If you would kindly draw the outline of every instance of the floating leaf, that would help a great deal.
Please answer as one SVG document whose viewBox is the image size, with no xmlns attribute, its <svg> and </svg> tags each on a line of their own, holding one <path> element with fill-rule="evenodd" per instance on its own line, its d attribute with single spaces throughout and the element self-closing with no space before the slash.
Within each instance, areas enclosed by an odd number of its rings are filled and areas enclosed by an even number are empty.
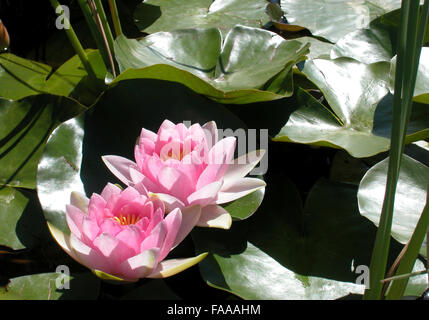
<svg viewBox="0 0 429 320">
<path fill-rule="evenodd" d="M 354 31 L 346 35 L 337 42 L 333 48 L 331 54 L 331 58 L 349 57 L 364 63 L 369 64 L 383 61 L 390 62 L 393 56 L 393 52 L 389 33 L 384 29 L 374 27 L 369 29 L 362 29 Z"/>
<path fill-rule="evenodd" d="M 364 287 L 356 284 L 359 274 L 354 271 L 355 266 L 369 265 L 372 245 L 375 238 L 376 228 L 366 219 L 359 214 L 356 198 L 357 187 L 348 184 L 336 183 L 321 180 L 312 189 L 303 208 L 299 194 L 292 183 L 283 177 L 270 177 L 266 176 L 267 185 L 276 185 L 274 189 L 268 188 L 263 204 L 253 216 L 246 220 L 234 223 L 229 231 L 219 230 L 195 229 L 192 234 L 197 251 L 209 251 L 210 255 L 198 265 L 206 282 L 213 287 L 228 291 L 246 299 L 336 299 L 352 293 L 363 293 Z M 400 246 L 392 244 L 391 260 L 400 252 Z"/>
<path fill-rule="evenodd" d="M 0 88 L 0 97 L 14 100 L 18 100 L 28 96 L 46 93 L 55 95 L 66 96 L 73 96 L 86 102 L 93 100 L 98 93 L 92 87 L 88 86 L 78 92 L 76 88 L 81 81 L 87 76 L 86 72 L 81 65 L 80 59 L 76 55 L 54 71 L 50 66 L 34 61 L 29 60 L 7 53 L 0 55 L 0 81 L 2 85 Z M 96 73 L 99 79 L 104 79 L 106 73 L 104 65 L 98 51 L 88 50 L 88 58 Z M 90 98 L 87 98 L 88 94 Z"/>
<path fill-rule="evenodd" d="M 224 36 L 237 24 L 253 27 L 262 27 L 270 20 L 264 10 L 269 3 L 265 0 L 172 0 L 145 0 L 137 8 L 134 14 L 137 27 L 143 32 L 150 33 L 155 33 L 161 31 L 171 31 L 179 29 L 192 28 L 208 28 L 212 27 L 219 28 Z"/>
<path fill-rule="evenodd" d="M 246 103 L 278 99 L 292 95 L 293 91 L 292 74 L 292 68 L 295 64 L 304 59 L 304 55 L 308 52 L 308 45 L 295 40 L 287 41 L 274 33 L 268 31 L 241 26 L 237 26 L 229 32 L 224 42 L 218 29 L 191 29 L 168 32 L 160 32 L 146 37 L 142 40 L 126 39 L 123 35 L 117 38 L 115 44 L 116 57 L 120 66 L 122 73 L 113 83 L 127 79 L 140 78 L 151 78 L 182 83 L 194 91 L 204 95 L 213 100 L 224 103 Z"/>
<path fill-rule="evenodd" d="M 51 132 L 59 123 L 72 117 L 83 111 L 85 108 L 75 101 L 62 97 L 43 95 L 32 96 L 18 101 L 13 101 L 0 98 L 0 121 L 2 124 L 0 127 L 0 185 L 34 189 L 36 185 L 36 169 L 45 143 Z"/>
<path fill-rule="evenodd" d="M 420 216 L 426 203 L 427 191 L 429 183 L 429 168 L 408 156 L 404 155 L 402 160 L 395 198 L 395 205 L 391 233 L 393 238 L 404 244 L 408 242 L 416 226 Z M 388 159 L 385 159 L 374 166 L 368 171 L 361 181 L 358 194 L 359 208 L 361 214 L 370 220 L 377 226 L 379 222 L 385 191 L 388 163 Z M 426 241 L 425 239 L 420 254 L 426 256 Z"/>
<path fill-rule="evenodd" d="M 297 25 L 305 27 L 311 31 L 313 35 L 323 37 L 335 43 L 341 38 L 350 32 L 368 27 L 369 23 L 376 18 L 401 6 L 401 0 L 380 0 L 364 1 L 360 0 L 338 1 L 312 0 L 280 0 L 281 8 L 285 11 L 288 22 Z"/>
<path fill-rule="evenodd" d="M 36 193 L 9 187 L 4 187 L 0 189 L 0 245 L 9 247 L 15 250 L 40 246 L 46 243 L 50 236 L 43 219 L 43 214 L 37 199 Z"/>
<path fill-rule="evenodd" d="M 73 300 L 77 299 L 82 300 L 90 300 L 95 299 L 98 297 L 100 285 L 100 281 L 93 275 L 89 273 L 77 274 L 69 276 L 58 273 L 44 273 L 40 274 L 37 274 L 19 277 L 11 279 L 11 282 L 7 285 L 5 293 L 0 293 L 0 300 L 10 299 L 15 300 Z M 57 289 L 57 283 L 63 286 L 61 289 Z"/>
<path fill-rule="evenodd" d="M 388 94 L 389 74 L 388 76 L 389 63 L 381 62 L 368 65 L 349 58 L 339 58 L 334 60 L 317 59 L 306 62 L 303 72 L 312 82 L 318 86 L 329 104 L 329 108 L 322 104 L 309 94 L 299 89 L 297 95 L 297 104 L 299 108 L 291 114 L 286 124 L 275 137 L 274 141 L 286 141 L 342 148 L 348 151 L 353 157 L 367 157 L 389 150 L 392 109 L 392 96 Z M 407 143 L 423 139 L 429 135 L 429 125 L 428 110 L 424 105 L 414 104 L 407 136 Z"/>
</svg>

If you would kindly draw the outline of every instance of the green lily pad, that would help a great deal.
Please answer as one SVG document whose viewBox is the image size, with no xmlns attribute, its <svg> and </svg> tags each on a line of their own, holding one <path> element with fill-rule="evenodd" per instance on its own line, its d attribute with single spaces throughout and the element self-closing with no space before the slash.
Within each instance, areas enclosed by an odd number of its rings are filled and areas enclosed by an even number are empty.
<svg viewBox="0 0 429 320">
<path fill-rule="evenodd" d="M 312 82 L 318 86 L 326 99 L 330 108 L 322 104 L 309 94 L 298 89 L 297 98 L 298 110 L 294 111 L 288 119 L 286 124 L 274 138 L 273 141 L 286 141 L 342 148 L 355 157 L 367 157 L 389 150 L 392 109 L 392 96 L 388 94 L 389 72 L 390 64 L 386 62 L 367 64 L 348 58 L 340 58 L 333 60 L 316 59 L 306 62 L 303 72 Z M 425 105 L 415 103 L 407 134 L 407 143 L 428 137 L 429 131 L 429 121 L 427 115 L 428 110 Z"/>
<path fill-rule="evenodd" d="M 295 40 L 287 41 L 274 33 L 264 30 L 240 26 L 236 26 L 227 35 L 223 43 L 219 29 L 214 28 L 204 29 L 189 29 L 170 32 L 162 32 L 150 35 L 141 40 L 128 39 L 123 36 L 117 38 L 115 44 L 116 57 L 122 73 L 112 84 L 118 83 L 123 80 L 137 78 L 151 78 L 182 83 L 194 91 L 218 102 L 240 104 L 278 99 L 293 95 L 292 67 L 303 59 L 308 50 L 308 44 Z"/>
<path fill-rule="evenodd" d="M 87 112 L 60 125 L 50 137 L 39 165 L 37 179 L 38 194 L 46 219 L 56 227 L 64 232 L 69 233 L 65 217 L 65 208 L 69 202 L 71 192 L 75 191 L 90 195 L 94 192 L 99 193 L 108 182 L 118 183 L 117 177 L 113 176 L 101 160 L 102 155 L 119 155 L 129 159 L 134 159 L 134 147 L 136 139 L 139 135 L 142 127 L 156 132 L 168 114 L 168 119 L 176 123 L 186 121 L 202 123 L 214 120 L 219 128 L 235 130 L 239 128 L 246 128 L 245 124 L 223 106 L 207 99 L 176 83 L 146 79 L 135 80 L 122 81 L 105 92 L 95 105 Z M 249 195 L 253 200 L 247 207 L 250 212 L 244 212 L 243 208 L 231 210 L 233 214 L 237 212 L 236 216 L 243 217 L 252 213 L 256 210 L 255 206 L 260 204 L 261 194 Z"/>
<path fill-rule="evenodd" d="M 401 0 L 380 0 L 364 1 L 360 0 L 340 1 L 310 0 L 280 0 L 281 7 L 286 14 L 286 17 L 289 23 L 305 27 L 311 31 L 313 35 L 323 37 L 335 43 L 344 36 L 349 33 L 358 29 L 363 29 L 368 27 L 371 21 L 380 16 L 401 7 Z"/>
<path fill-rule="evenodd" d="M 252 215 L 258 209 L 262 202 L 264 197 L 265 188 L 256 191 L 250 194 L 238 199 L 223 206 L 225 210 L 229 212 L 232 217 L 237 220 L 242 220 L 246 219 Z"/>
<path fill-rule="evenodd" d="M 51 239 L 43 218 L 43 214 L 34 191 L 20 190 L 16 188 L 4 187 L 0 189 L 0 245 L 8 247 L 15 250 L 34 247 L 43 245 Z"/>
<path fill-rule="evenodd" d="M 45 95 L 37 95 L 22 99 L 23 100 L 13 101 L 0 98 L 0 121 L 2 125 L 0 128 L 0 185 L 33 189 L 36 187 L 36 169 L 46 141 L 52 131 L 59 123 L 72 117 L 83 111 L 85 108 L 75 101 L 64 97 Z"/>
<path fill-rule="evenodd" d="M 64 96 L 72 96 L 84 102 L 88 102 L 94 100 L 98 93 L 95 89 L 90 86 L 77 90 L 77 86 L 88 75 L 82 66 L 79 57 L 75 56 L 62 65 L 57 70 L 53 70 L 51 66 L 19 57 L 8 53 L 0 54 L 0 80 L 2 83 L 0 90 L 0 96 L 7 99 L 18 100 L 28 96 L 42 94 L 50 94 Z M 104 64 L 98 51 L 92 50 L 87 50 L 88 58 L 96 73 L 99 79 L 103 80 L 106 74 L 106 70 Z"/>
<path fill-rule="evenodd" d="M 328 59 L 330 58 L 331 50 L 333 49 L 334 45 L 331 43 L 323 41 L 320 40 L 312 37 L 306 37 L 301 37 L 296 39 L 297 41 L 301 41 L 303 44 L 308 43 L 310 43 L 309 53 L 307 55 L 308 60 L 319 59 L 317 58 L 324 59 Z"/>
<path fill-rule="evenodd" d="M 364 63 L 369 64 L 383 61 L 390 62 L 393 56 L 393 50 L 391 44 L 390 35 L 388 31 L 382 28 L 378 28 L 374 26 L 374 27 L 367 29 L 360 29 L 352 32 L 339 39 L 333 48 L 331 54 L 331 58 L 349 57 Z"/>
<path fill-rule="evenodd" d="M 161 31 L 169 31 L 188 28 L 207 28 L 214 27 L 219 28 L 224 36 L 237 24 L 253 27 L 261 28 L 270 20 L 265 10 L 269 2 L 265 0 L 170 0 L 146 0 L 139 5 L 134 13 L 134 16 L 137 27 L 143 32 L 150 33 L 155 33 Z"/>
<path fill-rule="evenodd" d="M 206 282 L 213 287 L 228 291 L 246 299 L 336 299 L 352 293 L 362 294 L 364 287 L 357 282 L 359 274 L 352 270 L 354 266 L 369 265 L 372 245 L 376 234 L 376 228 L 366 219 L 359 214 L 356 198 L 357 186 L 320 180 L 311 190 L 304 207 L 297 190 L 293 184 L 283 177 L 269 176 L 269 172 L 266 177 L 267 185 L 273 185 L 277 188 L 267 188 L 264 202 L 255 214 L 247 220 L 234 223 L 229 231 L 219 230 L 195 229 L 192 234 L 197 251 L 209 251 L 210 255 L 198 265 Z M 392 245 L 390 260 L 394 259 L 400 250 L 400 246 L 396 243 Z"/>
<path fill-rule="evenodd" d="M 73 300 L 77 299 L 82 300 L 93 300 L 98 297 L 100 285 L 98 278 L 89 273 L 77 274 L 72 274 L 71 276 L 63 275 L 54 272 L 52 273 L 43 273 L 13 278 L 6 288 L 6 292 L 0 294 L 0 300 L 12 299 L 13 300 Z M 64 286 L 57 290 L 57 281 L 60 286 Z"/>
<path fill-rule="evenodd" d="M 415 87 L 414 92 L 414 96 L 413 101 L 422 103 L 429 104 L 429 47 L 422 47 L 419 65 L 417 75 Z M 390 89 L 393 95 L 394 91 L 395 67 L 396 65 L 396 55 L 392 60 L 391 64 L 390 85 Z"/>
<path fill-rule="evenodd" d="M 427 192 L 429 184 L 429 168 L 421 163 L 406 155 L 403 155 L 395 199 L 395 206 L 391 233 L 393 238 L 404 244 L 408 242 L 416 226 L 420 216 L 426 203 Z M 368 171 L 360 183 L 358 197 L 360 213 L 378 226 L 379 221 L 384 198 L 388 164 L 388 159 L 385 159 L 374 166 Z M 425 240 L 419 254 L 426 256 L 426 242 Z"/>
</svg>

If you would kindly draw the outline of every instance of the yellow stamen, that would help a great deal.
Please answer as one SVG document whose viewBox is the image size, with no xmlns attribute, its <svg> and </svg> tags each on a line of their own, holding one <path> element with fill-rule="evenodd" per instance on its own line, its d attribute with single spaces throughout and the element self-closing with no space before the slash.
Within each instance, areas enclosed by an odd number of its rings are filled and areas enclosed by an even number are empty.
<svg viewBox="0 0 429 320">
<path fill-rule="evenodd" d="M 120 224 L 124 226 L 124 225 L 128 225 L 135 224 L 142 218 L 133 214 L 133 215 L 126 214 L 128 215 L 123 215 L 122 213 L 118 216 L 120 217 L 114 217 L 113 219 L 117 221 Z"/>
</svg>

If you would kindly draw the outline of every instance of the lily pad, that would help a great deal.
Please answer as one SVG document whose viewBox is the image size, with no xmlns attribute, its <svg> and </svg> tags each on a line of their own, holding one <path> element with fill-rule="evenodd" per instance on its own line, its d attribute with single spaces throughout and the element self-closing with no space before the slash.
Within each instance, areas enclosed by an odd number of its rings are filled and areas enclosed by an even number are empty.
<svg viewBox="0 0 429 320">
<path fill-rule="evenodd" d="M 247 128 L 244 124 L 223 106 L 198 95 L 180 84 L 156 80 L 142 79 L 136 80 L 122 81 L 107 91 L 89 111 L 60 125 L 50 137 L 39 165 L 37 178 L 39 199 L 44 211 L 46 219 L 56 227 L 64 232 L 69 232 L 65 218 L 65 209 L 69 201 L 71 192 L 75 191 L 90 195 L 94 192 L 100 193 L 107 182 L 118 183 L 117 178 L 112 175 L 102 161 L 101 156 L 112 154 L 119 155 L 129 159 L 134 159 L 134 144 L 142 128 L 156 131 L 168 114 L 168 119 L 176 123 L 186 121 L 202 123 L 214 120 L 219 128 L 235 130 L 239 128 Z M 248 208 L 251 213 L 255 211 L 255 203 L 260 204 L 260 194 L 256 193 L 256 198 Z M 239 218 L 247 213 L 239 210 L 237 214 Z"/>
<path fill-rule="evenodd" d="M 89 273 L 77 274 L 69 276 L 54 272 L 52 273 L 43 273 L 19 277 L 11 279 L 11 282 L 7 285 L 5 293 L 0 293 L 0 300 L 12 299 L 13 300 L 72 300 L 76 299 L 83 300 L 93 300 L 98 297 L 100 285 L 100 281 L 94 276 Z M 57 289 L 57 281 L 63 288 Z"/>
<path fill-rule="evenodd" d="M 398 241 L 404 244 L 408 242 L 416 226 L 420 216 L 426 203 L 427 192 L 429 184 L 429 168 L 421 163 L 406 155 L 403 155 L 395 199 L 395 204 L 391 235 Z M 376 225 L 379 223 L 385 191 L 388 163 L 388 159 L 385 159 L 374 166 L 368 171 L 360 183 L 358 195 L 359 207 L 361 214 L 370 220 Z M 426 256 L 426 242 L 425 240 L 419 254 Z"/>
<path fill-rule="evenodd" d="M 390 62 L 393 56 L 393 50 L 391 44 L 390 35 L 388 31 L 381 28 L 373 27 L 369 29 L 360 29 L 352 32 L 346 35 L 339 40 L 332 49 L 331 56 L 332 59 L 343 57 L 349 57 L 364 63 L 369 64 L 383 61 Z"/>
<path fill-rule="evenodd" d="M 162 32 L 150 35 L 141 40 L 128 39 L 123 36 L 117 38 L 115 44 L 116 57 L 122 73 L 113 83 L 114 84 L 126 79 L 141 78 L 151 78 L 182 83 L 194 91 L 204 95 L 213 100 L 224 103 L 235 103 L 240 104 L 278 99 L 293 95 L 292 67 L 305 58 L 309 45 L 296 40 L 287 41 L 274 33 L 264 30 L 240 26 L 236 26 L 227 35 L 223 43 L 219 29 L 214 28 L 204 29 L 189 29 L 170 32 Z"/>
<path fill-rule="evenodd" d="M 7 99 L 18 100 L 28 96 L 42 94 L 50 94 L 64 96 L 69 96 L 71 95 L 84 102 L 88 102 L 95 99 L 98 93 L 95 89 L 90 86 L 86 86 L 84 91 L 82 88 L 79 93 L 75 92 L 78 85 L 87 75 L 86 71 L 82 66 L 79 57 L 75 56 L 55 70 L 50 66 L 37 62 L 29 60 L 7 53 L 0 55 L 0 80 L 2 84 L 0 88 L 0 96 Z M 97 75 L 100 80 L 104 80 L 106 73 L 103 61 L 97 50 L 87 50 L 88 58 Z"/>
<path fill-rule="evenodd" d="M 359 274 L 354 272 L 353 266 L 369 265 L 371 251 L 377 228 L 359 214 L 356 198 L 357 187 L 347 184 L 337 183 L 321 180 L 312 189 L 304 206 L 296 188 L 291 182 L 283 177 L 271 177 L 267 173 L 266 180 L 269 185 L 276 185 L 275 189 L 268 188 L 262 205 L 254 215 L 245 221 L 236 222 L 229 231 L 219 230 L 195 229 L 192 234 L 197 251 L 209 251 L 210 255 L 198 265 L 202 275 L 210 286 L 231 292 L 245 299 L 336 299 L 352 293 L 362 294 L 364 288 L 358 281 Z M 392 261 L 400 251 L 400 246 L 396 243 L 392 246 L 390 258 Z"/>
<path fill-rule="evenodd" d="M 36 187 L 36 169 L 46 141 L 52 131 L 59 123 L 72 117 L 86 109 L 76 101 L 63 97 L 44 95 L 37 95 L 22 99 L 23 100 L 13 101 L 0 98 L 0 121 L 2 125 L 0 128 L 0 185 L 33 189 Z"/>
<path fill-rule="evenodd" d="M 366 1 L 360 0 L 338 1 L 312 0 L 280 0 L 281 7 L 286 14 L 286 17 L 289 23 L 305 27 L 311 31 L 313 35 L 323 37 L 334 43 L 350 32 L 368 27 L 371 21 L 380 16 L 401 7 L 401 0 L 378 0 Z"/>
<path fill-rule="evenodd" d="M 229 30 L 237 24 L 253 27 L 262 27 L 270 20 L 265 10 L 269 2 L 265 0 L 170 0 L 145 0 L 137 8 L 134 14 L 135 21 L 137 26 L 142 32 L 150 33 L 155 33 L 161 31 L 169 31 L 188 28 L 206 28 L 215 27 L 220 29 L 223 35 L 227 34 Z"/>
<path fill-rule="evenodd" d="M 415 87 L 414 92 L 414 96 L 413 101 L 422 103 L 429 104 L 429 47 L 422 47 L 419 65 L 417 75 Z M 396 55 L 392 60 L 391 64 L 390 87 L 392 94 L 394 93 L 394 83 L 395 75 L 396 59 Z"/>
<path fill-rule="evenodd" d="M 355 157 L 367 157 L 389 150 L 392 109 L 392 96 L 388 94 L 389 73 L 390 64 L 386 62 L 381 62 L 368 65 L 349 58 L 340 58 L 333 60 L 316 59 L 306 62 L 303 71 L 311 81 L 319 87 L 330 107 L 325 106 L 309 94 L 299 89 L 297 95 L 298 110 L 292 113 L 286 124 L 274 138 L 273 141 L 286 141 L 342 148 Z M 423 139 L 428 136 L 429 122 L 425 105 L 414 104 L 410 123 L 407 134 L 407 143 Z"/>
<path fill-rule="evenodd" d="M 50 240 L 50 236 L 43 219 L 43 214 L 34 191 L 20 190 L 16 188 L 4 187 L 0 189 L 0 245 L 16 250 L 27 248 L 31 248 L 44 245 Z"/>
</svg>

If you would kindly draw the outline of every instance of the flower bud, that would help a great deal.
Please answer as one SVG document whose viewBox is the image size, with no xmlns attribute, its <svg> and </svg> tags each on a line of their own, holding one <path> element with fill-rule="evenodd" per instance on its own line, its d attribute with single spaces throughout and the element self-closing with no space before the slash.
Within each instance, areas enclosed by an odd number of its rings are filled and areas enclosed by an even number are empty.
<svg viewBox="0 0 429 320">
<path fill-rule="evenodd" d="M 0 52 L 9 50 L 8 49 L 10 44 L 10 40 L 9 35 L 6 28 L 0 19 Z"/>
</svg>

